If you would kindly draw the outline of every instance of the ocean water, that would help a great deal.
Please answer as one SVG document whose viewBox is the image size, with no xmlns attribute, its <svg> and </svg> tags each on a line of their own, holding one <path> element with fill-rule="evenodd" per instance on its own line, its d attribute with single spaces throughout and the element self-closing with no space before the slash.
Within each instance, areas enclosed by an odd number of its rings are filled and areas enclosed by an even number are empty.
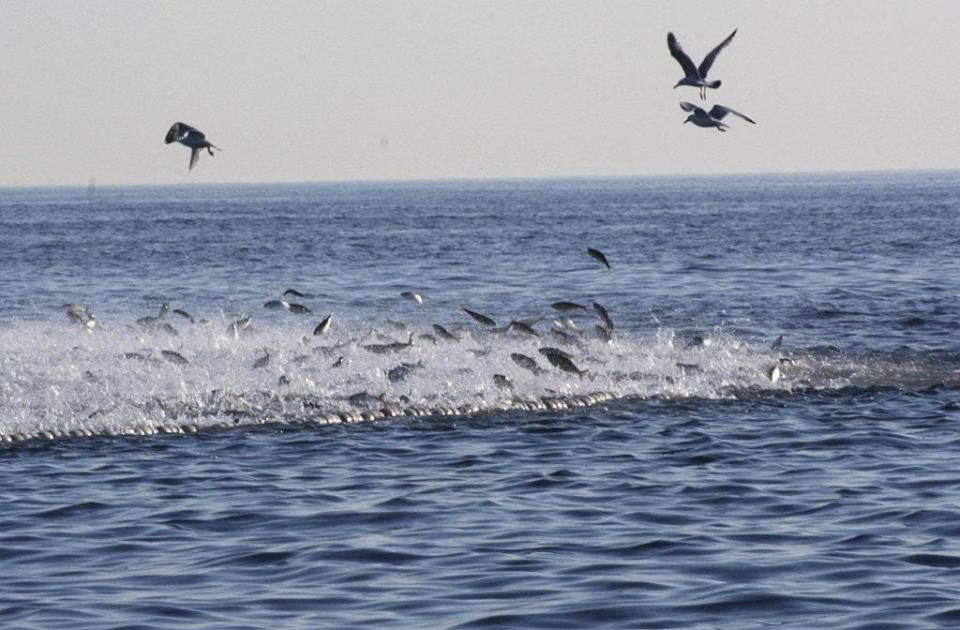
<svg viewBox="0 0 960 630">
<path fill-rule="evenodd" d="M 955 173 L 374 184 L 0 190 L 0 623 L 3 627 L 380 628 L 960 628 L 960 177 Z M 289 287 L 307 295 L 287 298 L 312 310 L 305 314 L 263 308 Z M 582 375 L 559 370 L 538 350 L 546 345 L 564 349 Z M 611 340 L 600 337 L 592 301 L 605 305 L 615 325 Z M 92 330 L 68 319 L 63 306 L 82 303 L 96 318 Z M 460 304 L 496 319 L 497 330 L 476 325 Z M 539 338 L 503 326 L 512 320 L 531 320 Z M 587 246 L 606 252 L 612 272 L 586 255 Z M 549 305 L 571 300 L 588 308 L 560 314 Z M 535 360 L 536 374 L 513 361 L 515 352 Z M 186 312 L 155 319 L 163 302 Z M 329 313 L 333 323 L 323 336 L 311 331 Z M 422 306 L 399 296 L 409 289 L 423 294 Z M 436 323 L 460 339 L 438 339 Z"/>
</svg>

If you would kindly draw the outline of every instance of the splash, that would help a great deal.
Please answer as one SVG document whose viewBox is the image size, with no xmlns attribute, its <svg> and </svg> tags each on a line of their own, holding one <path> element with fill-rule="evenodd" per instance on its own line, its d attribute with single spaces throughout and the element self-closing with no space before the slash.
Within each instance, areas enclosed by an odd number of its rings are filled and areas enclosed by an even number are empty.
<svg viewBox="0 0 960 630">
<path fill-rule="evenodd" d="M 358 319 L 342 321 L 323 336 L 312 336 L 302 318 L 288 317 L 258 322 L 238 330 L 233 318 L 222 315 L 194 324 L 179 321 L 173 330 L 130 322 L 89 329 L 59 321 L 15 321 L 0 329 L 0 438 L 6 441 L 42 437 L 198 431 L 206 428 L 268 423 L 327 423 L 377 419 L 385 416 L 466 414 L 509 409 L 558 409 L 595 404 L 614 399 L 736 398 L 774 392 L 911 382 L 916 385 L 957 381 L 957 374 L 948 368 L 932 371 L 930 363 L 857 358 L 834 352 L 799 350 L 789 353 L 746 341 L 719 328 L 694 335 L 663 328 L 648 336 L 619 332 L 610 340 L 591 333 L 556 338 L 542 325 L 539 338 L 515 331 L 489 332 L 476 326 L 448 325 L 459 340 L 442 339 L 430 326 L 395 322 L 370 324 Z M 580 376 L 555 368 L 539 350 L 545 346 L 561 347 L 586 374 Z M 537 362 L 537 370 L 525 369 L 510 356 L 519 352 Z"/>
</svg>

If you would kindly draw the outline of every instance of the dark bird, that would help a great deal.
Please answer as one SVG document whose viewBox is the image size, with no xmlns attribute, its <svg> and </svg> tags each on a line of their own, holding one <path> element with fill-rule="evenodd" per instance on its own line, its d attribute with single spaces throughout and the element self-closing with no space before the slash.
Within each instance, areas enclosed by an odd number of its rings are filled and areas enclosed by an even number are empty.
<svg viewBox="0 0 960 630">
<path fill-rule="evenodd" d="M 756 122 L 743 114 L 732 109 L 718 104 L 713 106 L 709 112 L 689 102 L 681 102 L 680 107 L 685 111 L 692 112 L 683 123 L 691 122 L 697 126 L 705 128 L 715 127 L 719 132 L 724 132 L 728 126 L 721 121 L 731 113 L 743 119 L 752 124 L 756 124 Z"/>
<path fill-rule="evenodd" d="M 591 248 L 587 248 L 587 254 L 605 266 L 608 271 L 613 270 L 605 255 L 601 251 Z"/>
<path fill-rule="evenodd" d="M 178 142 L 192 149 L 188 170 L 191 170 L 195 166 L 199 159 L 200 153 L 203 149 L 207 150 L 211 156 L 214 155 L 213 149 L 222 150 L 205 139 L 205 134 L 194 128 L 182 122 L 175 122 L 165 136 L 165 143 L 169 144 L 174 142 Z"/>
<path fill-rule="evenodd" d="M 681 47 L 678 41 L 672 32 L 668 33 L 667 42 L 670 53 L 682 67 L 685 75 L 674 87 L 684 86 L 699 87 L 701 99 L 706 99 L 706 88 L 716 89 L 720 87 L 721 81 L 717 80 L 707 81 L 707 75 L 721 50 L 731 42 L 737 31 L 736 28 L 729 36 L 709 53 L 697 67 Z"/>
</svg>

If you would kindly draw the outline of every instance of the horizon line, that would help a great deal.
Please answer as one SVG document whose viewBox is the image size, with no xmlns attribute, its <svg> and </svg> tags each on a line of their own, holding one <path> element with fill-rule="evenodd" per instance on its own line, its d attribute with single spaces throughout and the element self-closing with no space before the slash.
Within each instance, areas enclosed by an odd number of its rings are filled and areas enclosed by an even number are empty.
<svg viewBox="0 0 960 630">
<path fill-rule="evenodd" d="M 39 189 L 81 189 L 100 188 L 111 189 L 136 188 L 260 186 L 353 185 L 412 185 L 472 183 L 550 182 L 651 180 L 658 179 L 699 179 L 784 177 L 866 175 L 902 175 L 928 173 L 960 173 L 960 167 L 933 167 L 912 169 L 894 168 L 882 168 L 831 170 L 757 171 L 718 173 L 705 172 L 620 175 L 540 175 L 528 176 L 408 178 L 305 180 L 239 181 L 177 182 L 97 183 L 95 176 L 86 184 L 26 184 L 0 185 L 0 191 Z"/>
</svg>

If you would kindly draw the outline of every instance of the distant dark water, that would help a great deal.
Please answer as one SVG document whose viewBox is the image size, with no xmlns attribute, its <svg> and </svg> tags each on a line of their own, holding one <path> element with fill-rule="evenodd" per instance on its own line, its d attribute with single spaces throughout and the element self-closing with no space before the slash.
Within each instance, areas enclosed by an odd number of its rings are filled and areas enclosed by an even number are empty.
<svg viewBox="0 0 960 630">
<path fill-rule="evenodd" d="M 170 188 L 0 190 L 0 435 L 90 430 L 119 433 L 159 424 L 236 425 L 192 434 L 39 439 L 0 445 L 0 625 L 7 627 L 345 627 L 960 628 L 960 181 L 954 173 L 589 181 Z M 556 300 L 602 301 L 618 326 L 612 345 L 595 338 L 593 313 L 575 314 L 583 345 L 567 347 L 592 380 L 553 370 L 534 376 L 509 360 L 518 351 L 551 368 L 536 349 L 557 339 L 482 333 L 456 308 L 461 302 L 505 322 L 544 313 L 542 335 L 560 315 L 546 308 Z M 506 400 L 609 392 L 616 401 L 567 411 L 495 411 L 463 416 L 405 417 L 326 426 L 305 423 L 338 411 L 379 405 L 348 399 L 363 390 L 409 407 L 495 407 Z M 406 339 L 388 320 L 404 321 L 420 335 L 439 322 L 464 337 L 460 343 L 417 342 L 396 354 L 374 354 L 354 345 L 315 351 L 363 335 L 362 345 Z M 198 324 L 170 315 L 178 335 L 147 331 L 133 322 L 165 302 L 191 312 Z M 290 286 L 307 292 L 308 317 L 264 310 L 261 305 Z M 60 306 L 84 302 L 98 319 L 91 335 L 68 322 Z M 615 269 L 609 274 L 584 254 L 587 246 L 605 250 Z M 331 311 L 335 322 L 327 336 L 301 341 Z M 234 339 L 227 326 L 246 313 L 253 333 Z M 390 368 L 419 361 L 406 378 L 390 381 Z M 782 355 L 791 359 L 775 383 L 766 374 Z M 423 307 L 398 299 L 409 288 L 425 294 Z M 495 372 L 513 380 L 512 393 L 493 386 Z M 189 358 L 186 366 L 164 360 L 161 349 Z M 251 367 L 265 353 L 272 357 L 265 369 Z"/>
</svg>

